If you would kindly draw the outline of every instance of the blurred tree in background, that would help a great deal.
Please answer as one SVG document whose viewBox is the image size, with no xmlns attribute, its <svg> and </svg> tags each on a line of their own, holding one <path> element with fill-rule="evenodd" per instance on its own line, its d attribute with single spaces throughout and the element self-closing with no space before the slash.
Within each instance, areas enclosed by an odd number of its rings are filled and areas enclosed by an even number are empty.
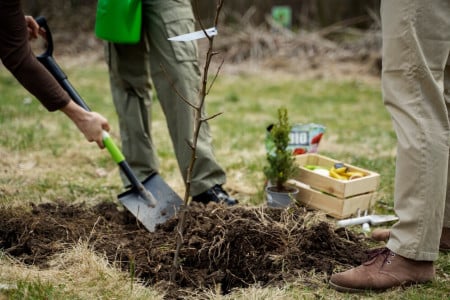
<svg viewBox="0 0 450 300">
<path fill-rule="evenodd" d="M 256 1 L 250 0 L 225 0 L 223 20 L 226 23 L 240 22 L 241 17 L 247 14 L 247 20 L 255 25 L 258 25 L 264 22 L 266 17 L 271 14 L 271 11 L 274 6 L 289 6 L 292 11 L 292 25 L 293 29 L 308 29 L 319 28 L 346 20 L 355 20 L 352 25 L 362 28 L 369 27 L 371 20 L 371 13 L 378 14 L 379 8 L 380 0 L 367 0 L 363 1 L 357 0 L 260 0 Z M 48 20 L 53 20 L 63 27 L 68 29 L 73 28 L 84 30 L 92 29 L 95 19 L 95 13 L 97 1 L 87 0 L 22 0 L 25 8 L 25 12 L 34 16 L 41 15 L 46 16 Z M 198 3 L 198 10 L 202 20 L 209 21 L 214 15 L 216 2 L 211 0 L 192 0 L 193 4 Z"/>
<path fill-rule="evenodd" d="M 260 0 L 256 1 L 248 0 L 225 0 L 224 9 L 226 17 L 225 22 L 239 22 L 239 18 L 247 13 L 252 12 L 248 20 L 257 25 L 263 23 L 266 17 L 271 14 L 271 11 L 274 6 L 289 6 L 292 11 L 292 24 L 293 28 L 312 29 L 316 29 L 346 20 L 359 19 L 357 27 L 368 28 L 371 24 L 371 13 L 379 14 L 379 10 L 380 0 L 367 0 L 363 1 L 357 0 Z M 202 18 L 214 15 L 213 14 L 215 2 L 208 0 L 198 0 Z"/>
<path fill-rule="evenodd" d="M 274 40 L 270 39 L 266 41 L 267 32 L 274 32 L 272 13 L 274 7 L 287 7 L 289 13 L 289 26 L 294 33 L 309 32 L 316 32 L 318 36 L 338 42 L 352 38 L 360 38 L 366 35 L 370 39 L 359 44 L 353 43 L 352 47 L 359 51 L 367 49 L 378 51 L 379 47 L 378 37 L 373 35 L 379 33 L 379 10 L 380 0 L 257 0 L 225 0 L 221 16 L 221 23 L 227 26 L 221 30 L 233 39 L 235 30 L 245 31 L 234 44 L 228 39 L 224 45 L 218 45 L 222 51 L 231 51 L 241 58 L 235 59 L 238 61 L 248 56 L 242 46 L 247 45 L 250 53 L 261 51 L 265 53 L 267 49 L 275 51 L 280 43 L 280 36 Z M 34 16 L 45 16 L 53 33 L 54 38 L 58 45 L 58 52 L 74 55 L 87 50 L 93 50 L 98 54 L 103 42 L 95 37 L 94 31 L 97 1 L 87 0 L 22 0 L 25 13 Z M 206 28 L 212 25 L 216 10 L 216 0 L 191 0 L 194 8 Z M 283 47 L 301 49 L 297 44 Z M 317 49 L 317 45 L 305 47 Z M 274 55 L 269 50 L 268 56 Z M 262 58 L 258 54 L 255 58 Z M 359 56 L 368 56 L 366 53 Z"/>
</svg>

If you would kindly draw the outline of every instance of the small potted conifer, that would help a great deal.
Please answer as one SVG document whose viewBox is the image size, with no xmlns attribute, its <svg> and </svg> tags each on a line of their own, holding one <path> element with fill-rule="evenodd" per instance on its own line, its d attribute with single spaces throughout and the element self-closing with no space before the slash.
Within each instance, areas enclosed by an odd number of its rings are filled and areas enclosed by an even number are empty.
<svg viewBox="0 0 450 300">
<path fill-rule="evenodd" d="M 266 188 L 266 193 L 268 205 L 274 207 L 288 207 L 292 202 L 292 198 L 299 191 L 294 187 L 286 185 L 288 179 L 295 175 L 296 170 L 294 157 L 292 150 L 288 149 L 290 132 L 292 127 L 289 123 L 287 110 L 284 106 L 278 109 L 278 119 L 277 123 L 270 125 L 267 129 L 267 137 L 266 141 L 267 155 L 267 164 L 264 168 L 264 173 L 268 181 Z"/>
</svg>

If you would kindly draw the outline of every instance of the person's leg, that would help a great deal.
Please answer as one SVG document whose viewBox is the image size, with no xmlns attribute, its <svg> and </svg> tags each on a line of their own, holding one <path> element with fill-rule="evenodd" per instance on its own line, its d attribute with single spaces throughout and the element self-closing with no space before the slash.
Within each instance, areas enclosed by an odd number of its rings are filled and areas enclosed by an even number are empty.
<svg viewBox="0 0 450 300">
<path fill-rule="evenodd" d="M 447 178 L 447 182 L 446 199 L 444 213 L 444 218 L 442 231 L 440 239 L 439 249 L 442 251 L 450 251 L 450 159 L 449 159 L 447 171 L 448 173 Z M 447 113 L 450 114 L 450 53 L 448 58 L 444 73 L 444 97 L 447 108 Z M 390 229 L 382 229 L 380 228 L 373 231 L 371 236 L 373 240 L 388 242 L 390 235 Z"/>
<path fill-rule="evenodd" d="M 443 91 L 445 66 L 450 50 L 450 7 L 448 1 L 436 0 L 430 3 L 417 0 L 412 1 L 384 1 L 383 20 L 383 73 L 382 78 L 384 102 L 391 115 L 398 140 L 394 200 L 394 209 L 400 220 L 392 227 L 387 247 L 395 253 L 407 258 L 420 261 L 435 261 L 438 256 L 439 242 L 443 223 L 446 192 L 449 154 L 449 120 Z"/>
<path fill-rule="evenodd" d="M 144 12 L 144 28 L 149 40 L 150 48 L 151 76 L 160 102 L 166 118 L 175 153 L 182 176 L 186 179 L 187 170 L 191 161 L 192 151 L 187 141 L 192 141 L 194 128 L 194 111 L 180 96 L 196 105 L 199 103 L 200 70 L 198 65 L 197 46 L 195 42 L 173 42 L 166 40 L 170 37 L 194 31 L 194 18 L 189 0 L 182 1 L 164 0 L 143 0 Z M 216 185 L 222 185 L 226 179 L 224 171 L 218 164 L 214 155 L 208 123 L 204 122 L 201 127 L 196 150 L 196 160 L 191 183 L 190 195 L 197 195 Z"/>
<path fill-rule="evenodd" d="M 122 144 L 122 149 L 127 161 L 139 179 L 143 180 L 152 173 L 158 170 L 158 161 L 154 145 L 153 145 L 150 133 L 149 113 L 151 105 L 151 92 L 150 75 L 148 59 L 148 46 L 144 37 L 139 44 L 116 44 L 108 43 L 106 46 L 106 57 L 109 69 L 111 90 L 114 104 L 119 120 L 120 132 Z M 125 186 L 129 183 L 125 176 L 121 174 L 122 179 Z"/>
<path fill-rule="evenodd" d="M 385 289 L 400 285 L 427 282 L 435 276 L 432 261 L 437 259 L 440 235 L 443 224 L 446 192 L 449 154 L 449 121 L 443 93 L 444 70 L 450 49 L 450 15 L 449 1 L 439 0 L 425 2 L 418 0 L 384 0 L 381 9 L 383 36 L 383 68 L 382 79 L 384 103 L 391 114 L 398 141 L 394 199 L 395 210 L 400 220 L 393 226 L 386 248 L 374 254 L 370 260 L 362 265 L 344 272 L 332 275 L 330 285 L 339 291 L 359 291 L 369 289 Z"/>
</svg>

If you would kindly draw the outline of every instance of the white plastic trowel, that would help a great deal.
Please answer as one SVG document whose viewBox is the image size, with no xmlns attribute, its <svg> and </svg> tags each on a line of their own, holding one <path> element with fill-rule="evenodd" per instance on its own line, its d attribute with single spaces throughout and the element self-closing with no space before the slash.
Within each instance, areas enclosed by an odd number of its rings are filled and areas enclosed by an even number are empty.
<svg viewBox="0 0 450 300">
<path fill-rule="evenodd" d="M 358 225 L 367 223 L 371 225 L 378 225 L 387 222 L 395 221 L 399 219 L 397 216 L 393 215 L 367 215 L 365 216 L 358 217 L 347 219 L 341 220 L 336 223 L 338 227 L 344 227 L 354 225 Z"/>
<path fill-rule="evenodd" d="M 217 29 L 214 27 L 206 29 L 184 34 L 177 36 L 168 38 L 168 40 L 173 41 L 179 41 L 184 42 L 196 40 L 207 37 L 209 37 L 217 35 L 218 33 Z"/>
</svg>

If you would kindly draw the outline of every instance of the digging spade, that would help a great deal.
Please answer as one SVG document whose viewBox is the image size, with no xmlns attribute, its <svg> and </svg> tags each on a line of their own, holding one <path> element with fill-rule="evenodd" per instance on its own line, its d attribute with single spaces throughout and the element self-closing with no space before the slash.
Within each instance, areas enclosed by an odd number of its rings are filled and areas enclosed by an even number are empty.
<svg viewBox="0 0 450 300">
<path fill-rule="evenodd" d="M 165 182 L 156 172 L 147 177 L 143 182 L 139 181 L 126 160 L 124 156 L 105 130 L 103 133 L 103 141 L 105 146 L 115 162 L 117 163 L 130 182 L 132 187 L 128 190 L 118 195 L 118 199 L 124 206 L 128 210 L 152 233 L 155 229 L 156 225 L 163 223 L 177 213 L 183 203 L 181 199 Z M 38 17 L 36 20 L 40 27 L 44 28 L 46 37 L 47 45 L 46 50 L 41 54 L 36 57 L 46 68 L 76 103 L 86 110 L 91 111 L 87 105 L 70 83 L 66 75 L 58 65 L 52 56 L 53 52 L 53 44 L 51 32 L 44 17 Z"/>
</svg>

